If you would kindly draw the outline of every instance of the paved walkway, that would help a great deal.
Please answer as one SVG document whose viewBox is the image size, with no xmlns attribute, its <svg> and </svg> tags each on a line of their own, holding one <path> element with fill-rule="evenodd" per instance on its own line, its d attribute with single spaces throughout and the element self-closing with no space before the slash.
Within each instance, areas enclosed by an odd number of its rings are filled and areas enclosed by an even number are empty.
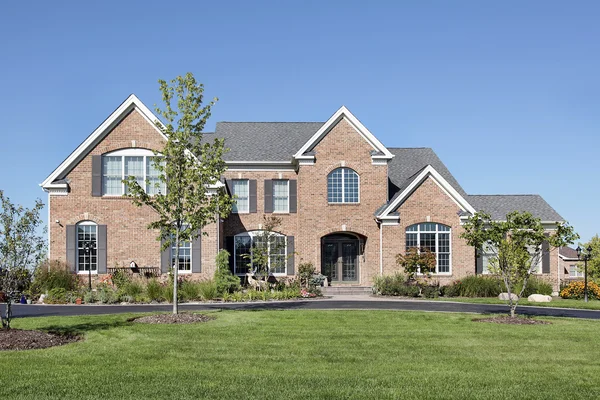
<svg viewBox="0 0 600 400">
<path fill-rule="evenodd" d="M 336 295 L 325 299 L 237 303 L 188 303 L 180 305 L 181 311 L 203 311 L 224 309 L 231 310 L 292 310 L 296 309 L 317 310 L 395 310 L 445 312 L 462 312 L 484 314 L 490 314 L 507 313 L 509 309 L 507 305 L 461 303 L 446 301 L 413 300 L 379 297 L 364 295 Z M 166 304 L 159 305 L 14 305 L 14 317 L 59 316 L 94 315 L 105 314 L 170 311 L 173 306 Z M 587 310 L 526 306 L 518 306 L 518 313 L 531 316 L 545 316 L 579 318 L 600 319 L 600 310 Z M 4 313 L 4 305 L 0 308 Z"/>
</svg>

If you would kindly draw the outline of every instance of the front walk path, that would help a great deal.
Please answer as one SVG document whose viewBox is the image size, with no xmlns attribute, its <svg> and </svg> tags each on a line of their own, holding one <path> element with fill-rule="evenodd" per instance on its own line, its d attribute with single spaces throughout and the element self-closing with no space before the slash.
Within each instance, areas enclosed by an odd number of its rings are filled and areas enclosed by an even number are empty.
<svg viewBox="0 0 600 400">
<path fill-rule="evenodd" d="M 180 311 L 242 310 L 390 310 L 473 313 L 482 314 L 491 314 L 508 313 L 508 305 L 460 303 L 456 302 L 401 299 L 363 295 L 334 295 L 327 298 L 306 300 L 278 301 L 238 303 L 186 303 L 180 305 Z M 170 312 L 173 306 L 166 304 L 158 305 L 14 305 L 13 310 L 14 317 L 59 316 L 94 315 L 105 314 L 153 312 Z M 596 319 L 600 319 L 600 310 L 587 310 L 543 307 L 525 306 L 519 306 L 517 310 L 519 314 L 531 316 L 545 316 Z M 4 306 L 0 306 L 0 310 L 4 313 Z"/>
</svg>

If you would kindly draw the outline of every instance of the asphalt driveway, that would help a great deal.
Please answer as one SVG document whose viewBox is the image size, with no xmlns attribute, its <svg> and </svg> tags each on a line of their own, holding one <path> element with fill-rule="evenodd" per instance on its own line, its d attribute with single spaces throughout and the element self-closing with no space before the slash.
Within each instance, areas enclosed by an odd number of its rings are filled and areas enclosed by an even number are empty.
<svg viewBox="0 0 600 400">
<path fill-rule="evenodd" d="M 505 305 L 476 304 L 414 300 L 381 299 L 364 296 L 335 296 L 329 299 L 303 300 L 275 302 L 229 303 L 212 303 L 184 304 L 180 305 L 180 310 L 185 311 L 232 310 L 292 310 L 296 309 L 309 310 L 396 310 L 442 312 L 451 312 L 489 314 L 508 313 L 509 307 Z M 125 313 L 157 312 L 158 311 L 167 312 L 172 309 L 172 305 L 21 305 L 13 306 L 13 317 L 64 316 L 91 315 Z M 524 306 L 518 306 L 518 313 L 524 315 L 596 319 L 600 319 L 600 310 L 586 310 L 542 307 Z"/>
</svg>

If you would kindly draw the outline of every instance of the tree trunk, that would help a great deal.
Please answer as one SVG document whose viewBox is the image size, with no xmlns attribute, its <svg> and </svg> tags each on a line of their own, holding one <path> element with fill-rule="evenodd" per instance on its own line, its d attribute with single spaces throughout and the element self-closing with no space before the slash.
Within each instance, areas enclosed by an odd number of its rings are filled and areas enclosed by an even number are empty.
<svg viewBox="0 0 600 400">
<path fill-rule="evenodd" d="M 179 226 L 176 234 L 175 259 L 175 263 L 173 273 L 174 278 L 173 285 L 173 309 L 172 314 L 178 314 L 178 278 L 179 256 L 180 251 L 179 246 Z"/>
<path fill-rule="evenodd" d="M 12 312 L 11 301 L 10 297 L 7 296 L 6 303 L 6 313 L 4 318 L 2 318 L 2 327 L 6 329 L 10 329 L 10 324 L 12 316 Z"/>
</svg>

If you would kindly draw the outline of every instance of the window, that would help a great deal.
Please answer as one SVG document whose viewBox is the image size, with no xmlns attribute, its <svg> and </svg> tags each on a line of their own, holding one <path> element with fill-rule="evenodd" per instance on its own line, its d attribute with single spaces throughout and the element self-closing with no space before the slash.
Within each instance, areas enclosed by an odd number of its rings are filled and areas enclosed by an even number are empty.
<svg viewBox="0 0 600 400">
<path fill-rule="evenodd" d="M 329 203 L 359 203 L 359 176 L 355 171 L 349 168 L 337 168 L 328 175 L 328 185 L 327 194 Z"/>
<path fill-rule="evenodd" d="M 143 149 L 128 149 L 126 150 L 119 150 L 102 156 L 102 194 L 109 196 L 118 196 L 129 193 L 127 185 L 122 182 L 127 177 L 134 176 L 138 184 L 150 194 L 166 193 L 166 184 L 160 181 L 160 173 L 155 165 L 155 161 L 159 158 L 154 155 L 152 151 Z"/>
<path fill-rule="evenodd" d="M 577 265 L 573 265 L 573 264 L 569 266 L 569 277 L 574 278 L 584 277 L 584 272 L 579 269 Z"/>
<path fill-rule="evenodd" d="M 406 230 L 406 251 L 410 248 L 427 249 L 436 255 L 436 264 L 435 273 L 444 274 L 451 274 L 451 262 L 450 227 L 445 225 L 434 223 L 422 223 L 409 226 Z"/>
<path fill-rule="evenodd" d="M 249 213 L 249 180 L 232 180 L 232 187 L 233 195 L 237 196 L 236 200 L 233 205 L 232 212 L 237 213 Z"/>
<path fill-rule="evenodd" d="M 178 272 L 191 273 L 192 257 L 192 247 L 191 242 L 187 241 L 182 241 L 179 245 L 179 258 L 180 259 L 176 260 L 176 247 L 175 243 L 172 244 L 171 251 L 171 265 L 177 265 L 178 269 Z"/>
<path fill-rule="evenodd" d="M 237 235 L 234 239 L 234 273 L 237 275 L 243 275 L 254 270 L 250 256 L 255 246 L 259 245 L 264 238 L 260 235 L 263 231 L 253 231 Z M 269 274 L 276 275 L 287 275 L 287 243 L 286 236 L 278 234 L 274 235 L 268 249 L 268 262 Z"/>
<path fill-rule="evenodd" d="M 289 213 L 289 181 L 285 180 L 273 180 L 273 213 Z"/>
<path fill-rule="evenodd" d="M 491 274 L 492 261 L 497 270 L 498 263 L 497 260 L 498 256 L 497 252 L 493 246 L 488 243 L 483 246 L 481 254 L 482 256 L 482 274 Z M 529 254 L 531 255 L 530 261 L 530 266 L 532 266 L 531 272 L 534 274 L 542 274 L 542 261 L 541 252 L 536 255 L 535 249 L 532 245 L 528 249 Z"/>
<path fill-rule="evenodd" d="M 98 268 L 97 245 L 98 232 L 96 224 L 90 221 L 85 221 L 77 224 L 77 269 L 78 273 L 97 273 Z"/>
</svg>

